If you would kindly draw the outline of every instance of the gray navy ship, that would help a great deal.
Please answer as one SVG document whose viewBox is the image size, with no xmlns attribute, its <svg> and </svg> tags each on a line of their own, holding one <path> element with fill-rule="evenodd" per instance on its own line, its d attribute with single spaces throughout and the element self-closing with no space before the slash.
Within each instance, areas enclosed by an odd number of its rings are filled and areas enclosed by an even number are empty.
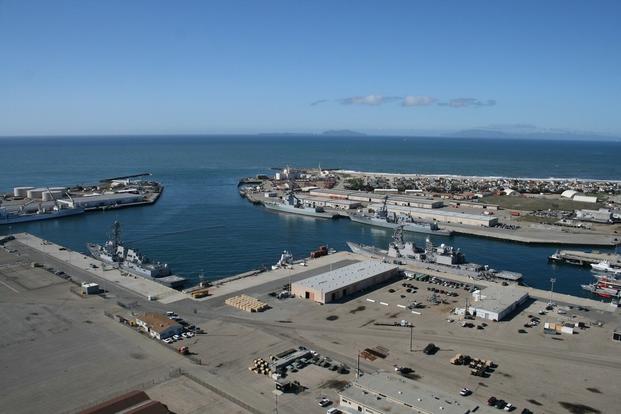
<svg viewBox="0 0 621 414">
<path fill-rule="evenodd" d="M 408 216 L 398 215 L 394 213 L 390 214 L 387 208 L 387 197 L 385 197 L 382 208 L 373 215 L 369 215 L 361 213 L 351 213 L 349 216 L 353 222 L 380 227 L 395 229 L 399 226 L 402 226 L 403 231 L 413 232 L 446 236 L 450 236 L 452 231 L 444 229 L 440 229 L 436 222 L 431 222 L 433 223 L 418 221 Z"/>
<path fill-rule="evenodd" d="M 337 214 L 326 212 L 323 207 L 307 207 L 298 199 L 292 191 L 291 191 L 283 196 L 283 202 L 272 202 L 268 201 L 264 202 L 264 206 L 268 209 L 280 212 L 302 215 L 313 217 L 330 219 L 334 218 Z"/>
<path fill-rule="evenodd" d="M 112 227 L 112 232 L 110 240 L 106 241 L 103 246 L 98 244 L 88 243 L 87 247 L 91 255 L 104 263 L 116 266 L 121 270 L 123 270 L 131 274 L 155 281 L 171 288 L 177 288 L 182 286 L 186 280 L 185 278 L 172 274 L 168 265 L 160 262 L 153 262 L 141 254 L 135 249 L 126 247 L 122 244 L 121 239 L 120 223 L 116 220 Z"/>
<path fill-rule="evenodd" d="M 37 208 L 33 210 L 30 205 L 37 202 L 32 200 L 14 209 L 10 209 L 5 207 L 0 207 L 0 225 L 6 225 L 36 221 L 59 218 L 82 214 L 86 211 L 80 207 L 63 207 L 54 197 L 53 204 L 39 202 Z M 51 194 L 50 190 L 47 191 Z"/>
<path fill-rule="evenodd" d="M 522 277 L 521 273 L 491 269 L 489 266 L 466 262 L 465 257 L 461 251 L 443 243 L 438 246 L 434 246 L 428 237 L 424 249 L 419 248 L 411 241 L 405 242 L 403 236 L 403 225 L 398 225 L 387 250 L 348 241 L 347 245 L 354 253 L 379 259 L 397 264 L 410 264 L 423 265 L 428 269 L 441 272 L 445 272 L 450 269 L 451 273 L 457 274 L 475 279 L 496 280 L 511 282 L 519 282 Z"/>
</svg>

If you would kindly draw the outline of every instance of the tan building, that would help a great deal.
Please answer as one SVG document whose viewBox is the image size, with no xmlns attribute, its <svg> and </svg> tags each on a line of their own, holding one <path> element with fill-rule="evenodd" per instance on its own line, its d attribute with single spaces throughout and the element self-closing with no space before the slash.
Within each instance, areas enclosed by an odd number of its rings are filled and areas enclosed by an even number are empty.
<svg viewBox="0 0 621 414">
<path fill-rule="evenodd" d="M 293 294 L 299 297 L 312 300 L 321 303 L 327 303 L 337 301 L 347 296 L 362 290 L 389 280 L 398 274 L 398 266 L 381 262 L 376 260 L 367 260 L 337 269 L 292 283 L 291 289 Z"/>
<path fill-rule="evenodd" d="M 355 209 L 361 206 L 361 202 L 350 200 L 338 198 L 331 198 L 308 195 L 296 194 L 296 197 L 303 202 L 304 205 L 315 208 L 316 207 L 327 207 L 331 208 L 344 210 Z"/>
<path fill-rule="evenodd" d="M 388 211 L 400 215 L 407 215 L 415 219 L 430 222 L 435 222 L 450 224 L 462 224 L 474 226 L 493 227 L 498 223 L 498 218 L 494 216 L 470 214 L 457 211 L 450 211 L 446 209 L 424 209 L 412 207 L 387 205 Z M 378 211 L 382 206 L 378 204 L 368 207 L 372 210 Z"/>
<path fill-rule="evenodd" d="M 159 339 L 164 339 L 183 332 L 183 327 L 177 322 L 168 318 L 167 316 L 155 313 L 146 313 L 136 318 L 136 324 L 140 326 L 153 337 Z"/>
</svg>

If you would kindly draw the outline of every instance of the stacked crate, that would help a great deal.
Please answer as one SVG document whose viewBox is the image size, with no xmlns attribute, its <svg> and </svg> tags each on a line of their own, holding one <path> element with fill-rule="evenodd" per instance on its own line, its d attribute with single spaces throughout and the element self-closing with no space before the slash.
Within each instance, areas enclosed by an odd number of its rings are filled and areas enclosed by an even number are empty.
<svg viewBox="0 0 621 414">
<path fill-rule="evenodd" d="M 243 294 L 238 296 L 237 296 L 226 299 L 225 302 L 228 305 L 247 312 L 261 312 L 269 308 L 267 304 L 259 300 L 249 296 Z"/>
</svg>

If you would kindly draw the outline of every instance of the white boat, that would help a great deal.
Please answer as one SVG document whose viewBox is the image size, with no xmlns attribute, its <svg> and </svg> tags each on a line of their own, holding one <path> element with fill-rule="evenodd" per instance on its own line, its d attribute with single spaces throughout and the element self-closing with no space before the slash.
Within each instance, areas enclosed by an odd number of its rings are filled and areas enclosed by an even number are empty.
<svg viewBox="0 0 621 414">
<path fill-rule="evenodd" d="M 617 267 L 614 267 L 609 264 L 611 263 L 607 261 L 603 261 L 598 263 L 592 264 L 591 265 L 592 270 L 604 272 L 613 274 L 617 275 L 621 275 L 621 268 Z"/>
</svg>

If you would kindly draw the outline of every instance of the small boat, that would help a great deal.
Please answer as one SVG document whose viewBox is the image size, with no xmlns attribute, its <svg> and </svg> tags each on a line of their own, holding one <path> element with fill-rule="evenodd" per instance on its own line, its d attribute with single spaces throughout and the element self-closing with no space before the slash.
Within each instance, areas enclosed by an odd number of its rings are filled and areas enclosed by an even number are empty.
<svg viewBox="0 0 621 414">
<path fill-rule="evenodd" d="M 592 270 L 597 271 L 609 273 L 617 275 L 621 275 L 621 268 L 611 266 L 610 262 L 609 262 L 605 260 L 598 263 L 592 264 L 591 265 Z"/>
</svg>

